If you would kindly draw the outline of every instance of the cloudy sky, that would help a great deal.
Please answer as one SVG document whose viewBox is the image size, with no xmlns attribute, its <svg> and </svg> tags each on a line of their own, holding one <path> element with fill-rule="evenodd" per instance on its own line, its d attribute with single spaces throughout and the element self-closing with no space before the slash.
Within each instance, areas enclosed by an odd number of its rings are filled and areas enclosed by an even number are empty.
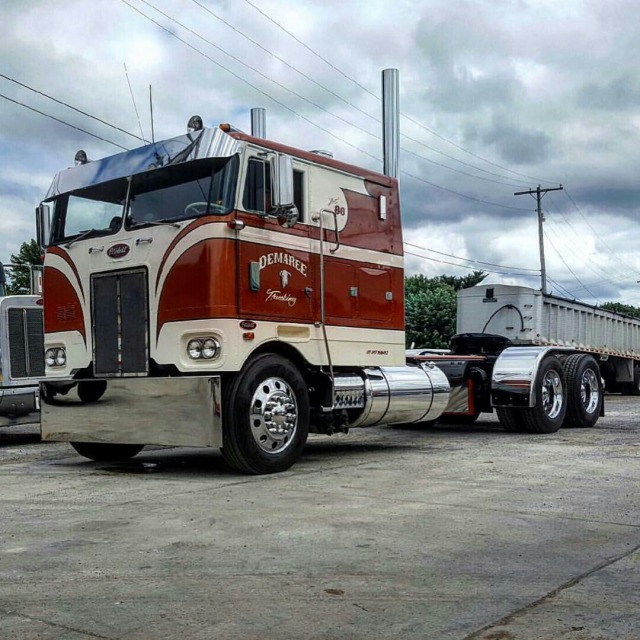
<svg viewBox="0 0 640 640">
<path fill-rule="evenodd" d="M 546 260 L 550 291 L 596 304 L 612 300 L 640 306 L 640 189 L 638 171 L 640 167 L 640 4 L 637 0 L 295 0 L 2 0 L 0 7 L 0 259 L 4 262 L 34 235 L 34 212 L 56 172 L 72 165 L 75 152 L 82 147 L 94 159 L 142 144 L 138 138 L 151 136 L 149 89 L 152 85 L 155 138 L 183 134 L 189 116 L 199 113 L 209 127 L 225 121 L 249 132 L 251 107 L 267 108 L 267 137 L 302 148 L 331 150 L 338 159 L 381 170 L 380 111 L 380 72 L 385 68 L 400 69 L 401 147 L 400 170 L 407 270 L 432 276 L 444 273 L 462 275 L 479 268 L 492 272 L 487 281 L 541 286 L 536 204 L 531 195 L 513 196 L 515 191 L 563 186 L 565 190 L 548 193 L 543 199 Z"/>
</svg>

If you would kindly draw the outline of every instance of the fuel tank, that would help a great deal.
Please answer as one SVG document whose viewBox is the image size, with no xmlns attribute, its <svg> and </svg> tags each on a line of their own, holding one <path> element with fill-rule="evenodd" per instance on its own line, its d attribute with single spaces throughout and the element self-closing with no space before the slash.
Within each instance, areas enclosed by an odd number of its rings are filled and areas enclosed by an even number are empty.
<svg viewBox="0 0 640 640">
<path fill-rule="evenodd" d="M 354 417 L 348 427 L 362 427 L 382 424 L 427 422 L 436 419 L 446 410 L 451 389 L 445 374 L 436 366 L 429 363 L 396 367 L 365 368 L 357 373 L 343 374 L 337 373 L 334 380 L 335 398 L 335 408 L 347 408 Z"/>
</svg>

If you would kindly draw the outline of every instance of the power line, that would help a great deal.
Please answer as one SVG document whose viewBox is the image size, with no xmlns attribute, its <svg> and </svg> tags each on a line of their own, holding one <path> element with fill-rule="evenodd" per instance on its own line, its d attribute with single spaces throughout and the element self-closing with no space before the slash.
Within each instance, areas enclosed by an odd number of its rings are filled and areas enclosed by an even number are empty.
<svg viewBox="0 0 640 640">
<path fill-rule="evenodd" d="M 331 131 L 314 122 L 310 119 L 296 111 L 265 91 L 259 88 L 238 74 L 223 65 L 204 52 L 188 42 L 171 30 L 161 24 L 130 3 L 128 0 L 120 0 L 125 4 L 149 21 L 153 23 L 171 36 L 175 38 L 228 73 L 293 114 L 317 128 L 323 131 L 340 142 L 350 147 L 379 162 L 381 159 L 360 148 L 352 143 L 348 142 Z M 251 66 L 245 65 L 250 68 L 255 71 Z M 186 26 L 186 30 L 190 31 Z"/>
<path fill-rule="evenodd" d="M 447 188 L 405 171 L 401 171 L 401 174 L 423 183 L 427 184 L 440 190 L 477 202 L 488 205 L 502 208 L 515 211 L 523 211 L 530 212 L 530 209 L 515 207 L 485 200 Z"/>
<path fill-rule="evenodd" d="M 0 97 L 5 99 L 13 103 L 21 106 L 41 115 L 79 131 L 104 142 L 106 142 L 126 151 L 130 149 L 119 144 L 90 132 L 77 126 L 71 124 L 65 121 L 20 102 L 0 93 Z"/>
<path fill-rule="evenodd" d="M 272 57 L 339 100 L 372 120 L 377 124 L 381 124 L 381 119 L 367 112 L 343 97 L 327 86 L 319 82 L 284 59 L 236 27 L 198 0 L 192 0 L 195 4 L 203 9 L 212 16 Z M 511 186 L 522 186 L 511 182 L 494 180 L 462 171 L 423 156 L 404 147 L 400 147 L 403 151 L 416 157 L 447 169 L 473 178 Z M 505 178 L 500 174 L 486 170 L 469 163 L 465 162 L 438 150 L 402 132 L 401 137 L 411 141 L 433 152 L 466 166 L 500 178 Z M 380 136 L 363 131 L 380 141 Z M 357 125 L 347 122 L 347 123 L 361 130 Z M 334 116 L 339 117 L 323 108 L 319 107 Z M 318 107 L 316 103 L 311 104 Z"/>
<path fill-rule="evenodd" d="M 139 140 L 144 142 L 144 139 L 128 131 L 110 123 L 98 117 L 92 115 L 65 102 L 36 89 L 4 74 L 0 73 L 0 77 L 46 98 L 101 123 L 111 128 L 119 131 Z"/>
<path fill-rule="evenodd" d="M 404 245 L 425 251 L 452 258 L 471 262 L 477 264 L 490 266 L 499 268 L 533 272 L 537 275 L 541 271 L 534 269 L 524 268 L 512 266 L 508 266 L 487 262 L 466 258 L 430 249 L 405 241 Z"/>
<path fill-rule="evenodd" d="M 460 264 L 427 256 L 422 255 L 417 253 L 405 250 L 404 254 L 409 255 L 433 262 L 450 265 L 466 269 L 470 269 L 469 265 Z M 495 270 L 487 269 L 482 269 L 486 272 L 501 275 L 517 277 L 538 277 L 537 274 L 517 274 Z"/>
<path fill-rule="evenodd" d="M 344 72 L 296 36 L 277 21 L 249 0 L 244 1 L 251 6 L 268 20 L 331 68 L 374 98 L 379 99 L 377 95 L 370 90 L 355 79 Z M 401 112 L 400 115 L 419 127 L 451 145 L 468 154 L 491 165 L 528 180 L 553 184 L 558 184 L 551 181 L 530 176 L 518 172 L 498 164 L 468 150 L 434 131 L 425 125 Z"/>
</svg>

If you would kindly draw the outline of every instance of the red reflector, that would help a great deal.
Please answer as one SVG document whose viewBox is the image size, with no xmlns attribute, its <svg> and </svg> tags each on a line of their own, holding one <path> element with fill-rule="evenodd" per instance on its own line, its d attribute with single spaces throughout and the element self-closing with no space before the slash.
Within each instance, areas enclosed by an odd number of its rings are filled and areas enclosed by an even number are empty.
<svg viewBox="0 0 640 640">
<path fill-rule="evenodd" d="M 44 302 L 43 298 L 39 298 L 36 302 L 37 305 L 43 306 Z"/>
<path fill-rule="evenodd" d="M 248 340 L 246 341 L 252 340 L 256 337 L 255 336 L 254 332 L 244 332 L 242 335 L 244 340 Z"/>
</svg>

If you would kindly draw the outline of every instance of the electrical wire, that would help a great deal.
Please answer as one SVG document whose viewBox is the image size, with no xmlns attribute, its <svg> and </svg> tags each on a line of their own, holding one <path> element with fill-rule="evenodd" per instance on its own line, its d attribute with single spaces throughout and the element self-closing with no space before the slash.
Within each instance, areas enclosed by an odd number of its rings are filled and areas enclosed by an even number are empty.
<svg viewBox="0 0 640 640">
<path fill-rule="evenodd" d="M 4 74 L 0 73 L 0 77 L 4 79 L 20 86 L 30 91 L 68 108 L 74 111 L 99 122 L 111 128 L 144 142 L 144 139 L 128 131 L 110 123 L 98 117 L 92 115 L 65 102 L 49 95 L 30 86 Z"/>
<path fill-rule="evenodd" d="M 158 22 L 133 5 L 127 0 L 121 0 L 121 1 L 146 19 L 153 23 L 171 36 L 175 38 L 231 75 L 264 96 L 313 126 L 321 130 L 340 142 L 381 163 L 380 158 L 373 155 L 350 142 L 340 137 L 333 132 L 320 125 L 303 115 L 299 113 L 265 91 L 259 88 L 237 73 L 226 67 L 204 52 L 182 38 L 176 33 Z"/>
<path fill-rule="evenodd" d="M 508 266 L 487 262 L 466 258 L 446 253 L 431 249 L 405 241 L 404 240 L 404 245 L 432 253 L 435 253 L 439 255 L 455 259 L 462 260 L 476 264 L 490 266 L 505 269 L 533 272 L 538 276 L 541 270 L 537 269 L 524 268 L 512 266 Z"/>
<path fill-rule="evenodd" d="M 250 0 L 245 0 L 245 2 L 306 49 L 346 79 L 353 83 L 372 97 L 379 99 L 379 97 L 374 93 L 355 79 L 344 72 L 296 36 L 290 31 L 260 8 Z M 402 113 L 400 115 L 419 127 L 442 140 L 464 152 L 484 162 L 520 177 L 539 182 L 543 182 L 551 184 L 559 184 L 551 181 L 526 175 L 498 164 L 468 150 L 454 142 L 439 134 L 417 120 Z"/>
<path fill-rule="evenodd" d="M 381 119 L 372 115 L 338 94 L 334 90 L 319 82 L 284 59 L 236 27 L 198 0 L 191 1 L 241 36 L 295 72 L 352 108 L 374 121 L 379 126 Z M 459 170 L 416 153 L 402 146 L 401 150 L 418 158 L 447 169 L 473 178 L 520 188 L 522 183 L 506 182 L 502 180 L 494 180 Z M 448 158 L 463 165 L 474 169 L 506 180 L 505 176 L 476 166 L 458 159 L 450 155 L 440 151 L 402 132 L 400 138 L 405 138 L 433 152 Z M 364 131 L 370 135 L 381 141 L 381 136 Z M 313 106 L 319 106 L 315 102 Z M 353 126 L 359 127 L 348 122 Z"/>
<path fill-rule="evenodd" d="M 19 101 L 13 99 L 5 95 L 0 93 L 0 97 L 48 118 L 100 140 L 106 142 L 126 151 L 130 149 L 112 141 L 69 123 L 63 120 L 41 111 Z"/>
</svg>

